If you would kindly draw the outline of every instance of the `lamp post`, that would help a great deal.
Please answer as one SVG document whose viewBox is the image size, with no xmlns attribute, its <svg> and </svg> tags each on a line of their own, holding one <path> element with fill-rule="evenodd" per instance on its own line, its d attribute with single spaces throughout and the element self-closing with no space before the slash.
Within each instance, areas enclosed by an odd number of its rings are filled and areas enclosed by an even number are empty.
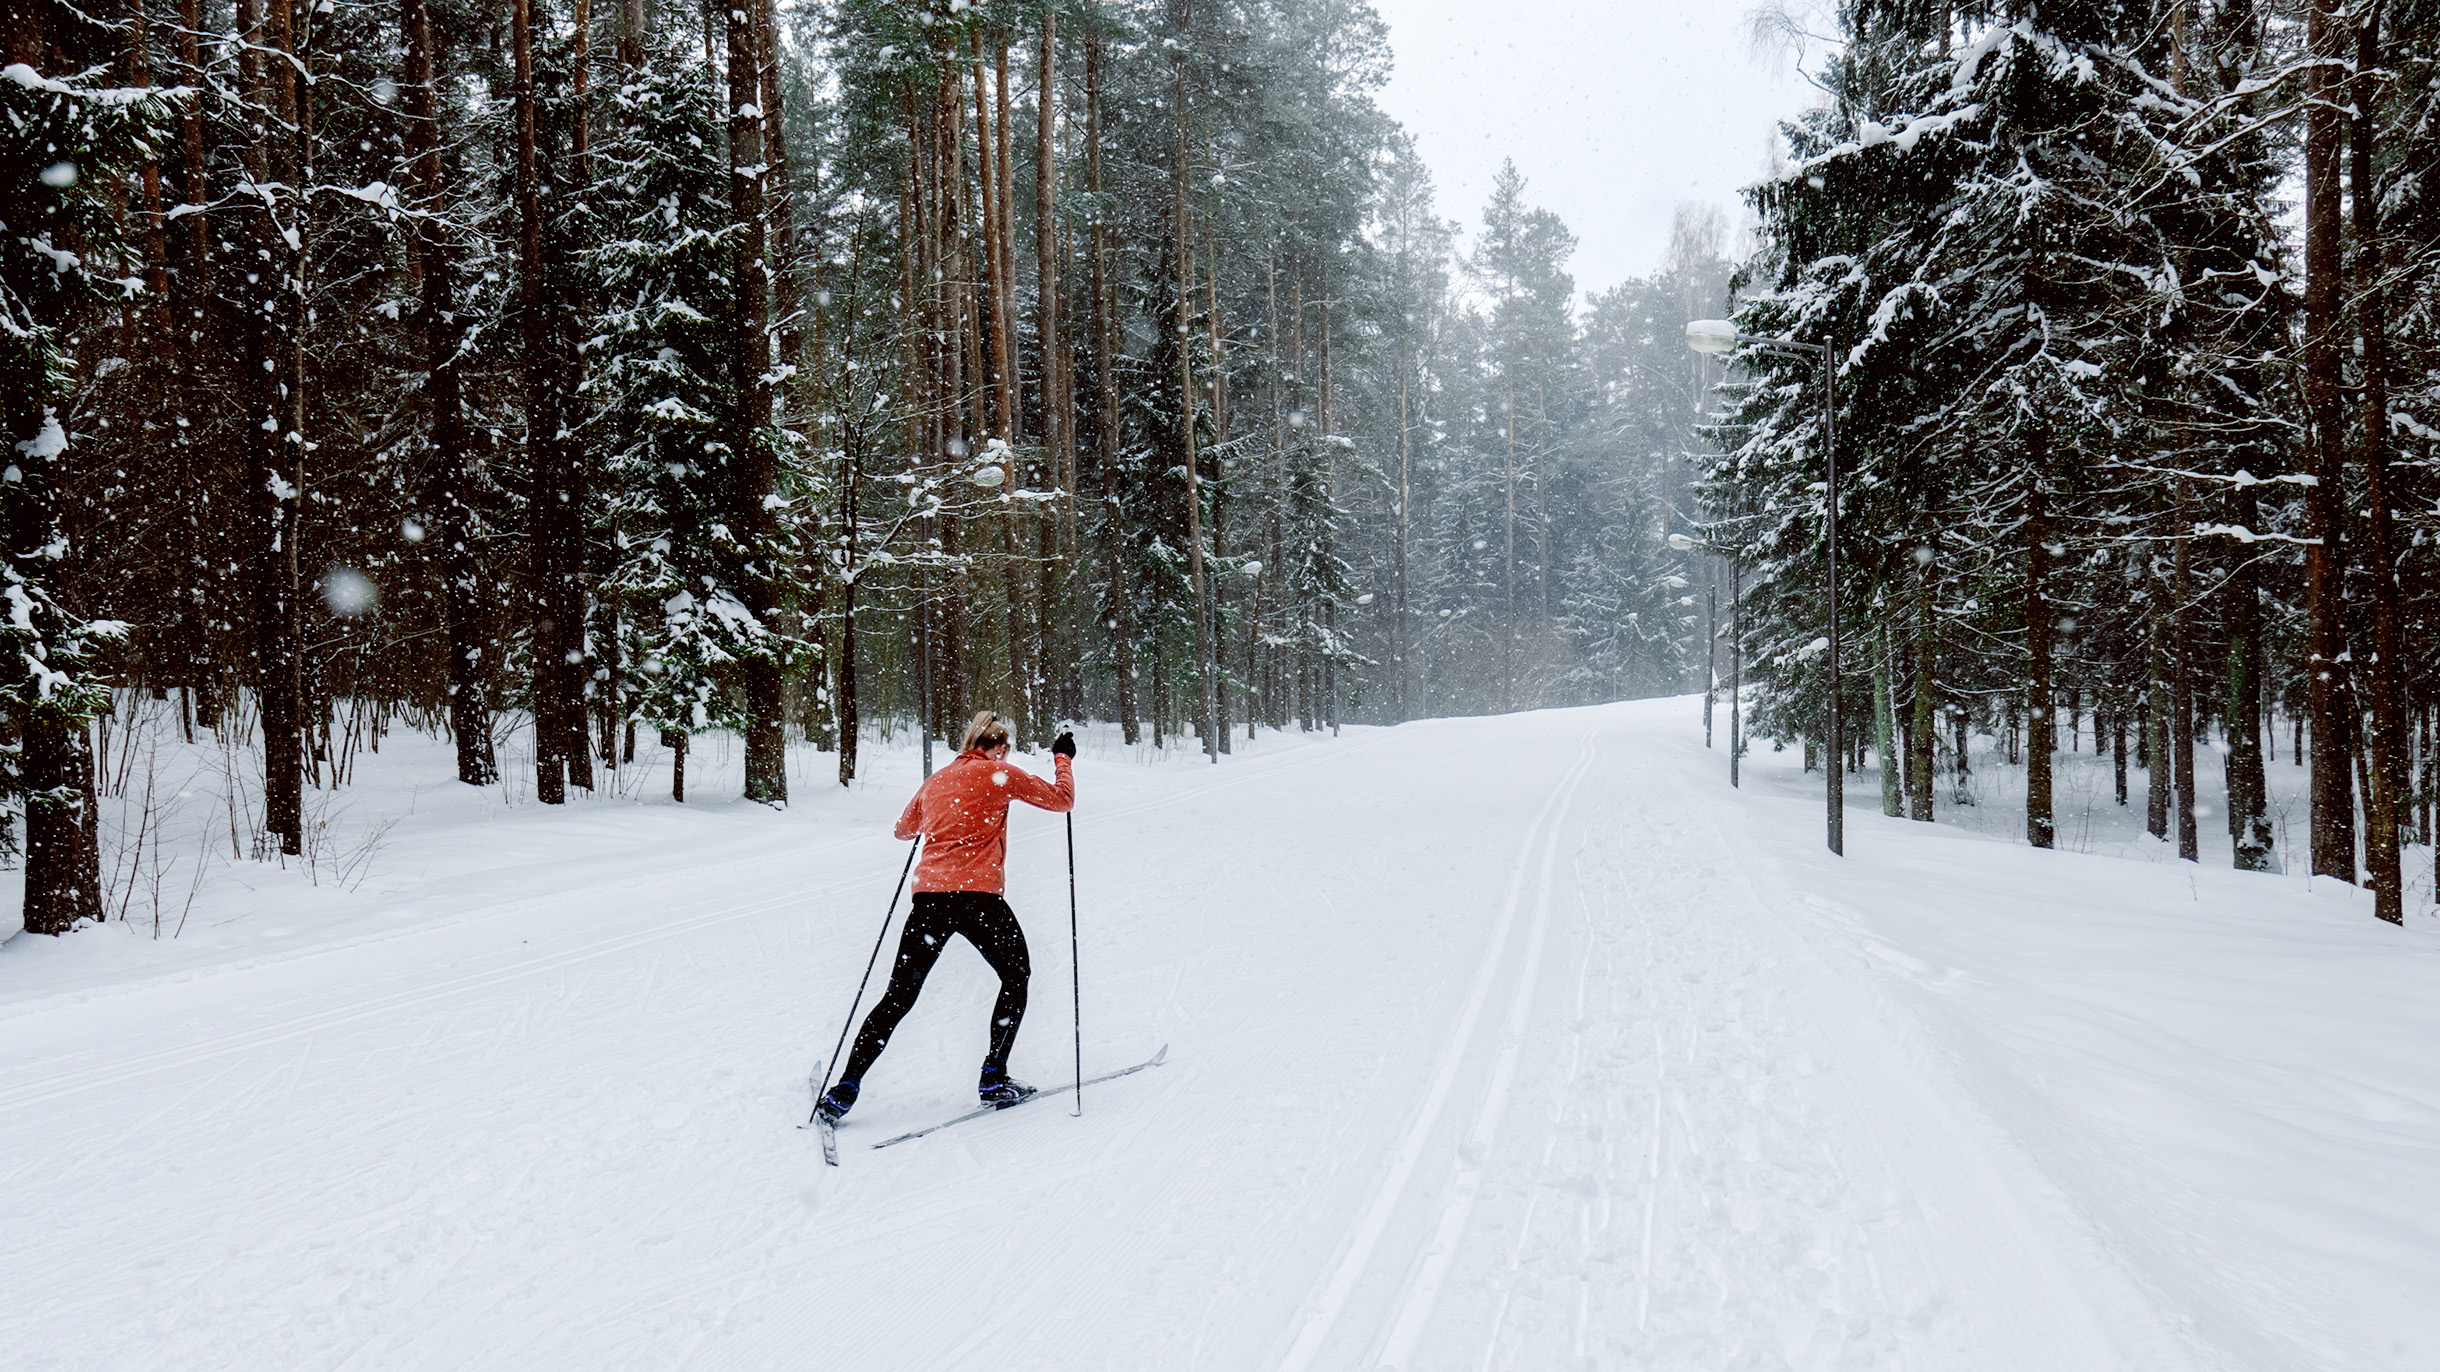
<svg viewBox="0 0 2440 1372">
<path fill-rule="evenodd" d="M 1842 723 L 1837 562 L 1838 473 L 1834 437 L 1833 352 L 1829 345 L 1741 333 L 1727 320 L 1695 320 L 1685 326 L 1689 347 L 1706 354 L 1729 354 L 1741 346 L 1816 356 L 1821 360 L 1824 382 L 1824 449 L 1826 476 L 1827 656 L 1828 685 L 1827 810 L 1827 845 L 1833 853 L 1843 855 L 1843 794 L 1844 744 Z"/>
</svg>

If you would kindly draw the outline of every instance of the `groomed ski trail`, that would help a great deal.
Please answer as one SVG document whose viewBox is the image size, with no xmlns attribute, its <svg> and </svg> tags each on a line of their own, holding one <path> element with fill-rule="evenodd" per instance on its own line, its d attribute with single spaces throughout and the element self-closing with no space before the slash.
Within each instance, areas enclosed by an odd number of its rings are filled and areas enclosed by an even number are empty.
<svg viewBox="0 0 2440 1372">
<path fill-rule="evenodd" d="M 1573 797 L 1595 755 L 1592 731 L 1579 742 L 1579 757 L 1528 826 L 1511 864 L 1511 880 L 1470 991 L 1444 1049 L 1428 1092 L 1376 1185 L 1357 1225 L 1299 1322 L 1280 1367 L 1282 1372 L 1305 1372 L 1315 1361 L 1371 1265 L 1391 1217 L 1403 1201 L 1459 1077 L 1499 970 L 1508 959 L 1512 933 L 1536 846 L 1544 849 L 1544 877 L 1524 967 L 1520 975 L 1498 1068 L 1480 1106 L 1474 1144 L 1485 1147 L 1504 1100 L 1538 968 L 1549 906 L 1548 867 Z M 1429 1309 L 1472 1197 L 1463 1176 L 1425 1253 L 1425 1269 L 1407 1291 L 1391 1333 L 1392 1348 L 1411 1350 L 1412 1339 Z"/>
<path fill-rule="evenodd" d="M 1923 871 L 1928 901 L 1973 888 L 1923 855 L 1956 837 L 1851 814 L 1847 865 L 1818 854 L 1820 810 L 1791 769 L 1760 755 L 1736 794 L 1682 699 L 1261 740 L 1216 769 L 1085 739 L 1077 833 L 1088 1062 L 1170 1042 L 1170 1062 L 1084 1114 L 1030 1110 L 825 1169 L 803 1121 L 806 1064 L 830 1048 L 901 857 L 885 828 L 917 776 L 911 752 L 875 749 L 870 780 L 827 813 L 511 813 L 446 839 L 542 858 L 567 835 L 584 853 L 435 918 L 364 921 L 364 934 L 150 976 L 72 963 L 75 940 L 41 950 L 58 982 L 25 981 L 18 943 L 0 951 L 0 1152 L 13 1167 L 0 1244 L 45 1290 L 0 1312 L 0 1348 L 26 1369 L 855 1366 L 872 1372 L 1110 1368 L 1539 1372 L 1543 1369 L 2276 1369 L 2309 1364 L 2344 1333 L 2230 1332 L 2254 1293 L 2211 1289 L 2213 1264 L 2172 1269 L 2177 1239 L 2131 1245 L 2012 1116 L 1994 1111 L 1916 1003 L 1972 982 L 1864 929 L 1859 903 Z M 883 1138 L 965 1108 L 996 979 L 962 943 L 948 952 L 858 1102 L 857 1127 Z M 1065 858 L 1057 816 L 1013 814 L 1009 898 L 1034 935 L 1034 1012 L 1011 1067 L 1038 1080 L 1068 1075 Z M 2418 1367 L 2367 1336 L 2329 1366 Z M 641 850 L 654 832 L 685 833 L 693 851 Z"/>
</svg>

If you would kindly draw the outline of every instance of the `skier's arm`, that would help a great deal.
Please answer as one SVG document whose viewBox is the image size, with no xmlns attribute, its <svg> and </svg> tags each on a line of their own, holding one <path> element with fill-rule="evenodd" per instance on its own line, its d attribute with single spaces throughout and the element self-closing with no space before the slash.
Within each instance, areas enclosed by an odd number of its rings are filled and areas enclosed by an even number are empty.
<svg viewBox="0 0 2440 1372">
<path fill-rule="evenodd" d="M 1073 809 L 1075 801 L 1075 787 L 1070 758 L 1065 755 L 1054 755 L 1056 782 L 1047 782 L 1022 768 L 1008 767 L 1010 793 L 1012 797 L 1052 812 L 1066 812 Z"/>
<path fill-rule="evenodd" d="M 923 790 L 919 787 L 897 822 L 894 832 L 895 837 L 902 841 L 915 839 L 923 832 Z"/>
</svg>

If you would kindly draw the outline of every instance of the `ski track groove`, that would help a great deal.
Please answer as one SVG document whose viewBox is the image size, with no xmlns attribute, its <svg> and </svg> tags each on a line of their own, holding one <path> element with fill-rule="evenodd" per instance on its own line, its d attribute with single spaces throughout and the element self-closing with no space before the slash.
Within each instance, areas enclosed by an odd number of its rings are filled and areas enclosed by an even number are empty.
<svg viewBox="0 0 2440 1372">
<path fill-rule="evenodd" d="M 1544 839 L 1535 909 L 1500 1042 L 1500 1050 L 1481 1095 L 1473 1126 L 1458 1151 L 1457 1169 L 1423 1251 L 1422 1261 L 1394 1308 L 1377 1362 L 1383 1367 L 1404 1369 L 1412 1360 L 1462 1239 L 1490 1163 L 1534 1010 L 1551 916 L 1557 856 L 1574 797 L 1597 760 L 1597 745 L 1588 734 L 1582 758 L 1568 778 Z"/>
<path fill-rule="evenodd" d="M 1566 805 L 1593 759 L 1595 730 L 1588 729 L 1579 740 L 1579 754 L 1528 826 L 1512 864 L 1512 879 L 1463 1010 L 1440 1056 L 1437 1071 L 1407 1133 L 1393 1153 L 1354 1229 L 1343 1242 L 1340 1255 L 1299 1315 L 1296 1332 L 1278 1366 L 1280 1372 L 1302 1372 L 1311 1367 L 1374 1260 L 1374 1250 L 1400 1204 L 1463 1066 L 1501 963 L 1505 963 L 1535 846 L 1563 826 Z"/>
</svg>

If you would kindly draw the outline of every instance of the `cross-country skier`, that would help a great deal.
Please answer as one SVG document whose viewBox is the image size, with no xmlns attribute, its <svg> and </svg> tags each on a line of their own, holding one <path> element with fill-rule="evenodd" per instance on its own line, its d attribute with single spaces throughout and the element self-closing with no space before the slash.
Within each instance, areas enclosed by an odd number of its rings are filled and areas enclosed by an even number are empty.
<svg viewBox="0 0 2440 1372">
<path fill-rule="evenodd" d="M 924 783 L 897 822 L 896 837 L 904 841 L 923 834 L 925 842 L 915 874 L 915 894 L 887 988 L 864 1022 L 838 1080 L 817 1104 L 817 1114 L 833 1125 L 855 1105 L 861 1081 L 917 998 L 950 935 L 964 935 L 1001 978 L 979 1083 L 983 1104 L 1014 1105 L 1036 1089 L 1008 1077 L 1007 1064 L 1026 1007 L 1029 961 L 1023 932 L 1002 894 L 1008 808 L 1014 799 L 1057 813 L 1074 808 L 1073 736 L 1064 730 L 1052 745 L 1056 782 L 1050 783 L 1007 762 L 1011 735 L 997 715 L 986 710 L 973 716 L 958 756 Z"/>
</svg>

